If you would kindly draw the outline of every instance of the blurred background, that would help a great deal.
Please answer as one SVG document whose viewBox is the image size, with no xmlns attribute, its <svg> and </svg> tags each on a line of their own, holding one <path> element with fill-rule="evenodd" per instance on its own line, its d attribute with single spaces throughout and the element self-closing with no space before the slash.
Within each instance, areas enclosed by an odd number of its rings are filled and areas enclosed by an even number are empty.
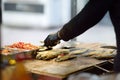
<svg viewBox="0 0 120 80">
<path fill-rule="evenodd" d="M 46 38 L 48 34 L 56 32 L 60 29 L 61 29 L 64 24 L 66 23 L 78 13 L 79 13 L 88 1 L 89 0 L 2 0 L 2 23 L 1 42 L 2 46 L 4 46 L 12 43 L 21 41 L 24 42 L 29 42 L 38 45 L 40 44 L 40 41 L 42 41 Z M 115 44 L 115 36 L 113 26 L 109 18 L 109 13 L 107 13 L 103 19 L 97 24 L 86 32 L 72 40 L 72 41 L 77 40 L 75 41 L 86 42 L 97 42 L 111 44 Z"/>
</svg>

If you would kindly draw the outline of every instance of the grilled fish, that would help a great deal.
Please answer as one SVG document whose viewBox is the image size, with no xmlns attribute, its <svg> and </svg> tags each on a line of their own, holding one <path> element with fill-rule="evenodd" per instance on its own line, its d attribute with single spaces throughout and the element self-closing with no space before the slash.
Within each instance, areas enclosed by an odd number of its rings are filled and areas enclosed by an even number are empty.
<svg viewBox="0 0 120 80">
<path fill-rule="evenodd" d="M 69 60 L 77 57 L 78 56 L 72 55 L 66 55 L 60 56 L 60 55 L 54 60 L 57 62 L 59 62 Z"/>
<path fill-rule="evenodd" d="M 55 49 L 57 50 L 51 50 L 39 52 L 37 52 L 36 59 L 45 60 L 49 60 L 55 58 L 60 54 L 68 54 L 69 52 L 69 50 L 59 49 Z"/>
</svg>

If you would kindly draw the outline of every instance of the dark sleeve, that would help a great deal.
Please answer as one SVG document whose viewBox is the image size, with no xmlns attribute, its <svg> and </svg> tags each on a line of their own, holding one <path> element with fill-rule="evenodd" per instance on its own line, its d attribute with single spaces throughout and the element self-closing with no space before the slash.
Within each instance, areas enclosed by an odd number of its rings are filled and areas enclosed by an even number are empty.
<svg viewBox="0 0 120 80">
<path fill-rule="evenodd" d="M 79 14 L 78 14 L 66 24 L 65 24 L 61 30 L 60 29 L 59 34 L 62 40 L 67 41 L 81 34 L 96 24 L 102 19 L 105 14 L 109 9 L 111 5 L 113 0 L 90 0 L 85 6 Z"/>
<path fill-rule="evenodd" d="M 109 12 L 110 13 L 110 17 L 112 22 L 114 26 L 115 33 L 117 46 L 117 53 L 115 58 L 114 59 L 114 70 L 116 73 L 120 73 L 120 0 L 115 0 L 115 1 L 112 7 Z"/>
</svg>

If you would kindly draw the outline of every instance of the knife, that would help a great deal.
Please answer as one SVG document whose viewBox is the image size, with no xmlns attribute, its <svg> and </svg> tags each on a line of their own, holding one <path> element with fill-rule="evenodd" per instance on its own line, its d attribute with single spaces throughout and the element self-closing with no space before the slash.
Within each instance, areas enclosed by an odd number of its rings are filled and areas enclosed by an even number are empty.
<svg viewBox="0 0 120 80">
<path fill-rule="evenodd" d="M 113 49 L 117 49 L 117 47 L 115 46 L 101 46 L 101 48 Z"/>
</svg>

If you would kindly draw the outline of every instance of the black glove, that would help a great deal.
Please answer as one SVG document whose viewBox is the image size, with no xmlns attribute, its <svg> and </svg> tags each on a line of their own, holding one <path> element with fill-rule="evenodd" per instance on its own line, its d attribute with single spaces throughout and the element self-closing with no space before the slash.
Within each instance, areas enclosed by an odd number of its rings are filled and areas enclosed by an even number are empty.
<svg viewBox="0 0 120 80">
<path fill-rule="evenodd" d="M 58 42 L 59 44 L 61 39 L 58 37 L 58 33 L 53 33 L 55 34 L 49 34 L 45 40 L 44 41 L 44 46 L 48 47 L 49 48 L 50 48 L 58 44 Z"/>
</svg>

